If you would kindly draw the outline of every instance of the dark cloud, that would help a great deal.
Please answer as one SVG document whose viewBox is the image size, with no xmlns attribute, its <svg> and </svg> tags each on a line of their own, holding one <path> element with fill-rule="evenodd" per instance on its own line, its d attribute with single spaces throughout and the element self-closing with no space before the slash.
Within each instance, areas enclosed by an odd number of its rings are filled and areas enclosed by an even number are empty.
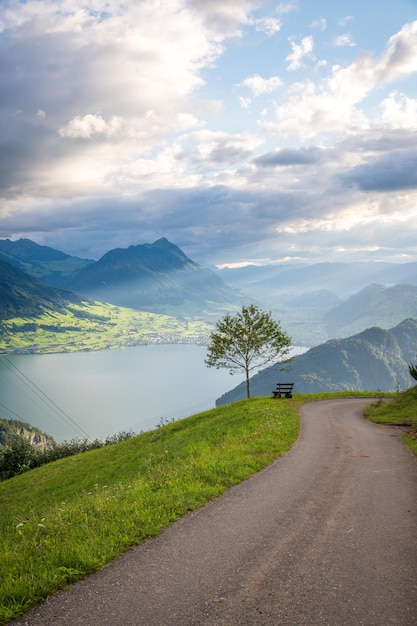
<svg viewBox="0 0 417 626">
<path fill-rule="evenodd" d="M 417 188 L 417 153 L 399 153 L 393 152 L 393 153 L 360 166 L 355 167 L 345 174 L 339 176 L 345 186 L 353 185 L 358 187 L 363 191 L 379 191 L 383 192 L 407 190 Z"/>
<path fill-rule="evenodd" d="M 255 159 L 254 162 L 258 167 L 268 167 L 300 165 L 305 165 L 318 162 L 322 157 L 320 148 L 310 147 L 312 148 L 296 149 L 287 148 L 267 153 Z"/>
</svg>

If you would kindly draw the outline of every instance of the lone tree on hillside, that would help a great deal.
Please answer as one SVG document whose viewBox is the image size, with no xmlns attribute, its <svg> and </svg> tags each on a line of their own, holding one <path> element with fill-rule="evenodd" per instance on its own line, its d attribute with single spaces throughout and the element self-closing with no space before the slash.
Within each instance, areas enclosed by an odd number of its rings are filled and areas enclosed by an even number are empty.
<svg viewBox="0 0 417 626">
<path fill-rule="evenodd" d="M 246 385 L 247 398 L 250 398 L 250 388 L 249 375 L 253 369 L 263 367 L 277 360 L 281 360 L 288 355 L 291 341 L 287 334 L 281 330 L 280 324 L 272 319 L 271 313 L 264 312 L 254 305 L 250 305 L 247 307 L 243 306 L 240 312 L 233 316 L 228 314 L 216 324 L 216 330 L 210 334 L 207 357 L 205 361 L 207 367 L 228 368 L 231 374 L 237 371 L 245 371 Z"/>
<path fill-rule="evenodd" d="M 414 364 L 410 363 L 412 364 L 408 364 L 408 367 L 410 375 L 417 381 L 417 363 Z"/>
</svg>

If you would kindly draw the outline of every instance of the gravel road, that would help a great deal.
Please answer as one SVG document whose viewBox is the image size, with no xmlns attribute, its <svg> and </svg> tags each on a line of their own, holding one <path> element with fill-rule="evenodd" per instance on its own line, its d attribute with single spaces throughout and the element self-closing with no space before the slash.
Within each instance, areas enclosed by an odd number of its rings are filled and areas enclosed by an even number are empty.
<svg viewBox="0 0 417 626">
<path fill-rule="evenodd" d="M 312 403 L 302 407 L 302 433 L 290 452 L 264 470 L 201 509 L 179 520 L 158 537 L 133 549 L 99 572 L 61 592 L 13 624 L 37 626 L 235 626 L 317 626 L 417 626 L 417 462 L 402 441 L 399 429 L 370 424 L 362 416 L 362 408 L 370 400 L 353 398 Z"/>
</svg>

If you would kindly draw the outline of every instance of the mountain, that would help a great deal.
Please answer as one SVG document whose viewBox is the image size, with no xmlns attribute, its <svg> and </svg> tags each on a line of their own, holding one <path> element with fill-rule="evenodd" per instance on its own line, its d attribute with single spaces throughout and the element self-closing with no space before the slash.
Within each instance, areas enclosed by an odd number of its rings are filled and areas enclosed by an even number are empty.
<svg viewBox="0 0 417 626">
<path fill-rule="evenodd" d="M 40 245 L 28 239 L 20 239 L 16 241 L 0 240 L 0 259 L 7 262 L 25 272 L 54 287 L 63 287 L 67 279 L 75 272 L 89 265 L 92 261 L 71 256 L 49 247 Z"/>
<path fill-rule="evenodd" d="M 251 378 L 251 395 L 256 396 L 270 395 L 278 382 L 294 382 L 294 393 L 309 393 L 346 390 L 353 391 L 392 391 L 399 387 L 403 389 L 409 388 L 413 382 L 409 374 L 407 363 L 414 362 L 417 352 L 417 319 L 406 319 L 390 330 L 374 327 L 348 338 L 329 341 L 295 357 L 289 365 L 279 363 L 260 372 Z M 230 403 L 245 397 L 245 384 L 242 383 L 216 400 L 216 406 Z"/>
<path fill-rule="evenodd" d="M 227 285 L 217 273 L 192 261 L 176 246 L 163 237 L 152 244 L 145 244 L 110 250 L 96 262 L 68 256 L 61 252 L 24 239 L 14 242 L 7 240 L 0 241 L 0 258 L 53 286 L 73 291 L 93 299 L 125 307 L 158 313 L 165 313 L 179 317 L 190 317 L 215 321 L 224 312 L 249 302 L 240 291 Z"/>
<path fill-rule="evenodd" d="M 47 434 L 42 432 L 37 428 L 29 424 L 19 420 L 12 420 L 0 418 L 0 451 L 7 446 L 12 443 L 18 438 L 22 438 L 28 441 L 33 447 L 42 449 L 54 446 L 54 439 Z"/>
<path fill-rule="evenodd" d="M 0 320 L 5 320 L 17 317 L 31 317 L 40 315 L 46 310 L 62 311 L 68 304 L 68 302 L 80 302 L 80 298 L 75 294 L 48 286 L 32 276 L 30 276 L 16 267 L 0 259 Z"/>
<path fill-rule="evenodd" d="M 359 332 L 375 324 L 384 328 L 388 328 L 408 317 L 417 317 L 417 286 L 402 284 L 386 287 L 376 284 L 372 284 L 351 297 L 347 301 L 340 304 L 324 314 L 323 318 L 328 334 L 332 337 L 339 337 L 348 336 L 354 333 Z"/>
<path fill-rule="evenodd" d="M 272 303 L 282 299 L 285 294 L 299 295 L 303 293 L 311 293 L 325 289 L 332 292 L 340 298 L 347 298 L 373 283 L 387 285 L 408 283 L 417 286 L 417 263 L 410 263 L 400 264 L 385 262 L 354 262 L 350 263 L 334 262 L 325 262 L 308 265 L 302 264 L 298 265 L 264 266 L 260 267 L 250 266 L 246 268 L 225 268 L 218 271 L 219 275 L 225 278 L 230 285 L 235 285 L 247 290 L 256 297 L 268 300 Z"/>
<path fill-rule="evenodd" d="M 68 288 L 97 300 L 108 302 L 116 305 L 162 313 L 174 313 L 190 314 L 201 317 L 212 312 L 218 314 L 219 308 L 226 308 L 231 305 L 240 306 L 244 301 L 241 293 L 225 284 L 223 280 L 214 272 L 192 261 L 176 246 L 163 237 L 152 244 L 146 244 L 115 249 L 108 252 L 99 260 L 90 264 L 77 272 L 65 283 Z"/>
</svg>

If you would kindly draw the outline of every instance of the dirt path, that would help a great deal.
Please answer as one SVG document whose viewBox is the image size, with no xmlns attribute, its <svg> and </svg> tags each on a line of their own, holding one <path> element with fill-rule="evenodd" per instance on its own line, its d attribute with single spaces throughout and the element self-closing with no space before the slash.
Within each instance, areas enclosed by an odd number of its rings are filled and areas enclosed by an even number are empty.
<svg viewBox="0 0 417 626">
<path fill-rule="evenodd" d="M 361 417 L 361 409 L 368 401 L 360 398 L 307 404 L 302 411 L 302 433 L 291 452 L 258 474 L 200 510 L 178 521 L 160 536 L 130 551 L 98 573 L 62 592 L 15 624 L 50 626 L 196 626 L 200 625 L 327 626 L 417 626 L 417 462 L 402 442 L 397 430 L 370 424 Z"/>
</svg>

